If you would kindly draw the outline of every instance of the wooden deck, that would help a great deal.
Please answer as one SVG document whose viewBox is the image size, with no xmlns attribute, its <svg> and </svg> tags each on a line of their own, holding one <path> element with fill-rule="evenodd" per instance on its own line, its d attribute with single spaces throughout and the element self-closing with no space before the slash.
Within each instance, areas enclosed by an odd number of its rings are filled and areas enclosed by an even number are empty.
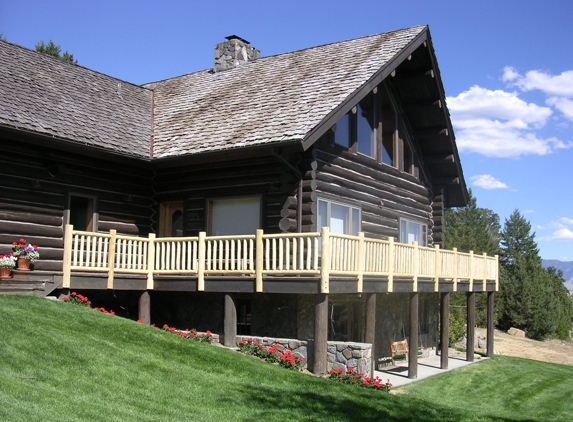
<svg viewBox="0 0 573 422">
<path fill-rule="evenodd" d="M 395 292 L 447 292 L 452 291 L 481 292 L 498 290 L 498 257 L 423 247 L 396 243 L 393 239 L 383 240 L 365 238 L 362 232 L 357 236 L 331 234 L 326 227 L 319 233 L 288 233 L 268 235 L 259 230 L 253 235 L 209 237 L 202 233 L 195 237 L 157 238 L 152 233 L 147 238 L 118 235 L 113 229 L 108 233 L 99 233 L 76 231 L 69 224 L 66 228 L 64 252 L 63 288 L 194 291 L 228 291 L 282 293 L 372 293 Z"/>
</svg>

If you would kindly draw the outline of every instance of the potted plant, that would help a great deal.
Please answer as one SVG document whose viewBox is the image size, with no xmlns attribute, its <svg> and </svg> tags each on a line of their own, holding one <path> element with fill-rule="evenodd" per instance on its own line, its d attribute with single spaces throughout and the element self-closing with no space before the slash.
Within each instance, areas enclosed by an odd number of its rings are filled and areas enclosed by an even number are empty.
<svg viewBox="0 0 573 422">
<path fill-rule="evenodd" d="M 11 252 L 10 254 L 0 255 L 0 279 L 9 278 L 11 277 L 11 270 L 15 267 L 16 263 L 16 257 Z"/>
<path fill-rule="evenodd" d="M 24 238 L 23 238 L 16 242 L 12 242 L 13 248 L 13 253 L 17 258 L 17 269 L 20 270 L 25 270 L 25 271 L 30 269 L 30 263 L 35 260 L 39 259 L 39 254 L 37 251 L 37 245 L 28 244 Z"/>
</svg>

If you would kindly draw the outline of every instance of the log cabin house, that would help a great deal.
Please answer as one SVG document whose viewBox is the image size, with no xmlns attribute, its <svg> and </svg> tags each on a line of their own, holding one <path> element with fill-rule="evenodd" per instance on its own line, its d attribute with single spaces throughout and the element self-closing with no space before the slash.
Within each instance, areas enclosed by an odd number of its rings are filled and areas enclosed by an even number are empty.
<svg viewBox="0 0 573 422">
<path fill-rule="evenodd" d="M 465 206 L 468 196 L 428 26 L 419 26 L 267 57 L 236 35 L 215 46 L 215 68 L 139 86 L 0 40 L 0 253 L 9 252 L 13 241 L 22 237 L 38 245 L 41 256 L 32 272 L 14 277 L 42 282 L 43 294 L 70 289 L 112 301 L 130 315 L 151 322 L 188 326 L 220 333 L 226 345 L 235 345 L 241 335 L 307 340 L 309 363 L 317 374 L 333 366 L 328 341 L 365 343 L 371 346 L 371 364 L 390 356 L 390 342 L 408 338 L 410 347 L 409 376 L 416 377 L 418 348 L 447 347 L 449 291 L 467 291 L 469 348 L 473 338 L 473 306 L 476 291 L 487 294 L 490 318 L 498 279 L 497 258 L 443 250 L 445 208 Z M 488 353 L 493 354 L 493 318 L 489 320 Z M 442 330 L 437 328 L 441 311 Z"/>
</svg>

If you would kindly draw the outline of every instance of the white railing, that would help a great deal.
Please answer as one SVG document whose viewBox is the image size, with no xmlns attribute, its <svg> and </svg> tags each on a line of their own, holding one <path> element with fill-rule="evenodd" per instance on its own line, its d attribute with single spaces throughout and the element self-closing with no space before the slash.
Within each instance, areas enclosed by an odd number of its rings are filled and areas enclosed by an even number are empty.
<svg viewBox="0 0 573 422">
<path fill-rule="evenodd" d="M 223 236 L 207 236 L 202 232 L 196 237 L 157 238 L 152 233 L 146 238 L 118 235 L 115 230 L 105 233 L 74 231 L 70 224 L 66 228 L 64 252 L 64 287 L 69 287 L 71 271 L 108 272 L 108 288 L 113 288 L 114 273 L 146 274 L 148 289 L 153 289 L 155 275 L 197 275 L 198 290 L 204 290 L 204 277 L 211 275 L 238 275 L 255 276 L 256 292 L 263 291 L 263 276 L 320 276 L 321 292 L 328 293 L 330 276 L 356 277 L 358 282 L 358 293 L 362 291 L 363 276 L 387 278 L 389 291 L 393 291 L 393 281 L 395 277 L 412 279 L 416 291 L 419 278 L 434 279 L 436 292 L 441 280 L 452 280 L 456 291 L 458 282 L 468 282 L 472 292 L 474 282 L 482 282 L 484 291 L 487 282 L 493 282 L 498 290 L 498 258 L 447 250 L 395 243 L 392 238 L 385 240 L 365 238 L 363 232 L 356 236 L 332 234 L 325 228 L 319 233 L 297 233 L 265 234 L 259 229 L 255 235 Z"/>
</svg>

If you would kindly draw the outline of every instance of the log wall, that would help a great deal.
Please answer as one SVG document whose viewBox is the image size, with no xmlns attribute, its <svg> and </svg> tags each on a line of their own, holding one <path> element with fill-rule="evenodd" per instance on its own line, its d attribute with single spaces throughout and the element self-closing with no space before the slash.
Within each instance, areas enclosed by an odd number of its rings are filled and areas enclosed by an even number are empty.
<svg viewBox="0 0 573 422">
<path fill-rule="evenodd" d="M 0 137 L 0 147 L 3 152 L 0 156 L 0 253 L 11 253 L 11 243 L 22 238 L 38 247 L 40 258 L 34 265 L 35 270 L 62 271 L 63 233 L 69 194 L 86 195 L 94 198 L 99 230 L 108 232 L 112 228 L 123 234 L 146 236 L 152 229 L 151 207 L 152 189 L 152 172 L 132 164 L 111 162 L 68 152 L 36 146 L 28 146 L 10 139 Z"/>
<path fill-rule="evenodd" d="M 432 229 L 434 223 L 432 219 L 432 196 L 430 191 L 421 180 L 407 173 L 401 172 L 393 167 L 377 163 L 373 160 L 341 149 L 337 145 L 332 146 L 321 141 L 313 153 L 316 163 L 316 196 L 356 206 L 361 208 L 362 230 L 369 237 L 393 237 L 399 240 L 399 221 L 400 217 L 427 224 L 428 228 L 428 246 L 433 244 Z"/>
</svg>

